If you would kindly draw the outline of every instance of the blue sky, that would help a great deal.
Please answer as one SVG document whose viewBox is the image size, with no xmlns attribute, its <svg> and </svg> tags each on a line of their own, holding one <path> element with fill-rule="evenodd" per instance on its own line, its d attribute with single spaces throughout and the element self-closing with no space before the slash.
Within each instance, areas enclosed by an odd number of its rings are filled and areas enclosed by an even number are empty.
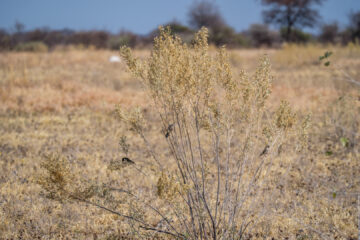
<svg viewBox="0 0 360 240">
<path fill-rule="evenodd" d="M 139 34 L 146 34 L 158 26 L 175 19 L 183 23 L 187 24 L 187 13 L 189 8 L 195 0 L 0 0 L 0 28 L 4 28 L 10 30 L 16 21 L 24 23 L 27 30 L 42 27 L 49 27 L 52 29 L 58 29 L 69 28 L 77 30 L 88 30 L 92 29 L 105 30 L 113 32 L 117 32 L 122 29 L 129 30 Z M 230 25 L 238 31 L 246 30 L 250 24 L 262 22 L 261 11 L 264 9 L 259 0 L 212 0 L 218 5 L 221 13 L 229 25 Z M 338 21 L 342 27 L 348 23 L 348 14 L 352 11 L 360 11 L 360 0 L 328 0 L 320 7 L 318 7 L 319 11 L 323 18 L 323 22 L 329 23 L 334 21 Z M 316 32 L 315 28 L 312 32 Z"/>
</svg>

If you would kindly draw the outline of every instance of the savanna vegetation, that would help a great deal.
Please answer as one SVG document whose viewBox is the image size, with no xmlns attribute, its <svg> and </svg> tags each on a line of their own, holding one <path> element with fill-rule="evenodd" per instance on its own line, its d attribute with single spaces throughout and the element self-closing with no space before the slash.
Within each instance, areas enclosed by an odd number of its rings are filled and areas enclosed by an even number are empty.
<svg viewBox="0 0 360 240">
<path fill-rule="evenodd" d="M 256 48 L 260 47 L 275 48 L 281 47 L 283 43 L 311 44 L 331 44 L 344 46 L 360 41 L 360 11 L 353 11 L 349 13 L 345 25 L 341 26 L 335 21 L 330 23 L 323 21 L 318 9 L 327 0 L 292 0 L 288 1 L 278 0 L 266 0 L 258 1 L 265 8 L 262 12 L 263 22 L 254 23 L 239 33 L 226 22 L 215 2 L 207 0 L 195 1 L 189 6 L 187 24 L 176 20 L 169 21 L 162 25 L 170 27 L 172 33 L 176 34 L 185 42 L 190 43 L 193 39 L 194 34 L 202 27 L 208 28 L 209 32 L 208 43 L 219 47 L 226 45 L 230 48 Z M 142 49 L 151 47 L 154 39 L 159 33 L 157 27 L 146 34 L 139 34 L 123 29 L 116 33 L 104 29 L 76 31 L 68 28 L 60 29 L 51 29 L 47 27 L 29 29 L 22 23 L 17 21 L 7 29 L 0 29 L 0 51 L 39 52 L 58 50 L 106 49 L 117 50 L 122 46 L 129 46 L 133 48 Z M 320 29 L 317 33 L 308 32 L 308 29 Z"/>
<path fill-rule="evenodd" d="M 303 46 L 288 44 L 279 49 L 237 49 L 229 50 L 208 45 L 208 31 L 204 28 L 199 30 L 191 43 L 183 44 L 181 39 L 172 35 L 169 28 L 160 28 L 152 50 L 121 49 L 122 61 L 118 63 L 107 62 L 113 51 L 92 49 L 60 49 L 50 52 L 0 52 L 0 239 L 357 239 L 358 233 L 360 178 L 360 114 L 360 45 L 350 44 L 344 47 L 332 45 L 326 47 L 314 44 Z"/>
</svg>

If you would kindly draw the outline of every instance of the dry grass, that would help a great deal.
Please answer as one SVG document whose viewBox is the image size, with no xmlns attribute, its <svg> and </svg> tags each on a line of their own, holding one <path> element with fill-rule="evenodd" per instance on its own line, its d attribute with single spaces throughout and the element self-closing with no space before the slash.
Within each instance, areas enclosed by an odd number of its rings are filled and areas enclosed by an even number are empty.
<svg viewBox="0 0 360 240">
<path fill-rule="evenodd" d="M 137 195 L 156 197 L 157 191 L 156 184 L 161 177 L 147 163 L 150 157 L 142 146 L 141 139 L 132 134 L 126 138 L 130 145 L 131 157 L 148 178 L 131 165 L 117 173 L 106 168 L 110 163 L 123 157 L 119 141 L 126 132 L 127 127 L 115 118 L 115 103 L 130 107 L 140 106 L 148 124 L 146 131 L 151 144 L 163 160 L 170 159 L 171 155 L 157 118 L 140 83 L 127 72 L 124 63 L 113 64 L 107 61 L 113 52 L 90 50 L 79 51 L 40 53 L 1 53 L 0 62 L 0 239 L 121 239 L 136 236 L 136 229 L 130 229 L 127 220 L 92 206 L 71 201 L 62 203 L 48 199 L 45 193 L 38 185 L 36 176 L 42 171 L 40 166 L 47 154 L 56 152 L 67 159 L 74 175 L 74 181 L 85 185 L 110 183 L 114 186 L 143 186 L 134 190 Z M 268 109 L 275 109 L 282 99 L 288 100 L 295 109 L 305 113 L 312 112 L 312 124 L 309 130 L 310 138 L 308 150 L 299 156 L 283 147 L 276 156 L 270 168 L 265 188 L 261 189 L 261 203 L 267 207 L 248 230 L 247 238 L 304 239 L 356 239 L 358 232 L 357 220 L 358 214 L 356 193 L 360 193 L 360 149 L 359 89 L 347 81 L 338 69 L 343 70 L 355 79 L 360 79 L 360 55 L 358 46 L 321 48 L 316 46 L 306 47 L 292 46 L 283 50 L 234 50 L 230 52 L 230 60 L 236 76 L 242 68 L 253 73 L 259 57 L 267 53 L 273 66 L 274 81 Z M 317 60 L 324 50 L 332 50 L 334 54 L 331 65 L 328 69 L 320 65 Z M 142 211 L 140 207 L 121 195 L 116 195 L 117 207 L 126 211 L 125 206 L 131 204 L 138 213 Z M 134 51 L 139 58 L 149 57 L 149 51 Z M 150 212 L 144 212 L 150 222 L 156 225 L 156 218 L 151 216 Z M 162 236 L 155 233 L 152 238 Z"/>
</svg>

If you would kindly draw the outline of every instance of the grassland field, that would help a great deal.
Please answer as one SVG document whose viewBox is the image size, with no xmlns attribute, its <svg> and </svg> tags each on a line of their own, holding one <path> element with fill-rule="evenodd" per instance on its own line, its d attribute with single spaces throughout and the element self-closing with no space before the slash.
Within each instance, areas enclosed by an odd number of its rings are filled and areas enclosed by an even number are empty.
<svg viewBox="0 0 360 240">
<path fill-rule="evenodd" d="M 36 180 L 44 154 L 56 152 L 66 157 L 71 163 L 72 169 L 79 178 L 89 179 L 98 183 L 109 182 L 116 186 L 143 182 L 143 191 L 155 191 L 153 185 L 135 169 L 129 168 L 119 172 L 109 171 L 107 167 L 111 160 L 122 157 L 119 147 L 119 139 L 126 132 L 126 127 L 116 118 L 115 104 L 129 108 L 139 106 L 150 123 L 147 129 L 150 143 L 165 160 L 170 154 L 156 116 L 152 110 L 151 103 L 140 82 L 129 73 L 124 62 L 114 63 L 108 61 L 109 57 L 119 53 L 102 50 L 80 50 L 58 51 L 44 53 L 0 52 L 0 239 L 124 239 L 128 230 L 123 218 L 83 203 L 54 201 L 47 198 Z M 252 230 L 251 239 L 357 239 L 359 229 L 358 222 L 360 215 L 358 197 L 360 190 L 360 87 L 349 81 L 349 77 L 360 82 L 360 47 L 355 45 L 346 47 L 330 46 L 290 46 L 279 49 L 231 49 L 229 53 L 234 77 L 243 69 L 251 73 L 256 67 L 258 59 L 265 54 L 269 56 L 274 77 L 269 105 L 270 109 L 285 98 L 299 115 L 312 114 L 309 148 L 300 159 L 285 152 L 276 157 L 293 164 L 277 194 L 268 195 L 265 191 L 262 195 L 267 202 L 280 201 L 278 214 L 271 215 L 271 225 L 266 215 Z M 129 135 L 128 139 L 132 152 L 131 158 L 140 166 L 146 162 L 141 158 L 146 155 L 138 137 Z M 287 167 L 275 161 L 270 178 L 277 179 Z M 328 50 L 333 52 L 330 67 L 325 67 L 318 58 Z M 134 50 L 136 57 L 147 58 L 151 50 Z M 151 176 L 155 182 L 157 176 Z"/>
</svg>

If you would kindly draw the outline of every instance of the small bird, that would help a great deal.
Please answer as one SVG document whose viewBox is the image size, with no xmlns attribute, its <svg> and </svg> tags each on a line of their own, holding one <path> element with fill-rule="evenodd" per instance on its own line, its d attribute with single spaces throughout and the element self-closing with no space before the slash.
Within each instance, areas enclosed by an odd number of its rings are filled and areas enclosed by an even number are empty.
<svg viewBox="0 0 360 240">
<path fill-rule="evenodd" d="M 259 156 L 262 156 L 267 154 L 268 152 L 268 150 L 270 146 L 268 145 L 266 145 L 262 152 Z"/>
<path fill-rule="evenodd" d="M 167 138 L 169 137 L 171 132 L 173 131 L 174 125 L 175 124 L 170 124 L 167 129 L 165 135 L 166 139 Z"/>
<path fill-rule="evenodd" d="M 136 164 L 134 163 L 136 162 L 134 162 L 128 158 L 127 157 L 123 157 L 122 159 L 122 163 L 126 165 Z"/>
<path fill-rule="evenodd" d="M 135 162 L 130 159 L 127 157 L 123 157 L 121 160 L 121 161 L 117 159 L 111 160 L 109 165 L 108 168 L 108 169 L 113 171 L 116 170 L 120 170 L 129 166 L 131 166 L 139 172 L 144 175 L 147 176 L 142 170 L 137 167 L 136 166 Z"/>
<path fill-rule="evenodd" d="M 123 165 L 126 166 L 135 165 L 135 162 L 126 157 L 123 157 L 122 160 Z M 137 171 L 146 176 L 148 175 L 146 174 L 140 169 L 135 166 L 133 166 Z"/>
</svg>

